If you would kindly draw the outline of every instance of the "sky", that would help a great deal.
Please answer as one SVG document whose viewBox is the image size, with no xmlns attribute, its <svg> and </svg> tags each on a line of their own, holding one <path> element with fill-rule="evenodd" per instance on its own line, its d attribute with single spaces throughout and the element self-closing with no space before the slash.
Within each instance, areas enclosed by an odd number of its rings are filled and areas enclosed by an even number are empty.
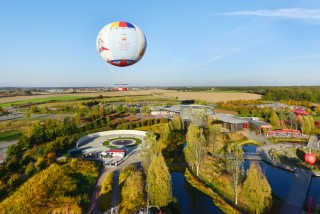
<svg viewBox="0 0 320 214">
<path fill-rule="evenodd" d="M 264 86 L 319 85 L 320 75 L 320 0 L 240 0 L 219 1 L 215 0 L 164 0 L 160 1 L 132 0 L 113 1 L 107 0 L 1 0 L 0 8 L 0 87 L 99 87 L 112 86 L 118 83 L 125 83 L 131 86 Z M 116 21 L 127 21 L 140 27 L 146 36 L 148 46 L 143 58 L 137 64 L 124 68 L 114 67 L 103 61 L 96 49 L 96 39 L 99 32 L 105 25 Z"/>
</svg>

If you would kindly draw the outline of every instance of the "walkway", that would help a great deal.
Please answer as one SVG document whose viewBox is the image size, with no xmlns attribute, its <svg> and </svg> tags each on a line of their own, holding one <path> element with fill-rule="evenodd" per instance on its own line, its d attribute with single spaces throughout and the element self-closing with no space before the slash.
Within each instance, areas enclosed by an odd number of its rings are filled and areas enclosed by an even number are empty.
<svg viewBox="0 0 320 214">
<path fill-rule="evenodd" d="M 309 171 L 301 169 L 297 169 L 295 173 L 295 176 L 292 184 L 281 210 L 281 214 L 289 214 L 287 213 L 294 214 L 301 214 L 303 210 L 305 201 L 307 196 L 309 186 L 311 178 L 311 173 L 309 173 Z"/>
</svg>

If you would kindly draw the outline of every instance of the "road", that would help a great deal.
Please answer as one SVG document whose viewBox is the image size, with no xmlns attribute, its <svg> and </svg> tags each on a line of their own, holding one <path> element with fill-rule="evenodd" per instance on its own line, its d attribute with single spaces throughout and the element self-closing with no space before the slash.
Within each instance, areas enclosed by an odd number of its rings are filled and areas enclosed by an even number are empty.
<svg viewBox="0 0 320 214">
<path fill-rule="evenodd" d="M 8 147 L 10 146 L 18 143 L 18 140 L 14 140 L 16 141 L 1 141 L 0 144 L 0 162 L 1 164 L 4 160 L 6 153 Z"/>
<path fill-rule="evenodd" d="M 72 117 L 72 115 L 70 114 L 34 114 L 29 118 L 37 118 L 54 119 L 63 119 L 67 117 Z M 14 114 L 3 116 L 0 117 L 0 121 L 4 121 L 13 120 L 23 119 L 25 118 L 25 114 L 21 113 L 17 113 L 19 114 Z"/>
</svg>

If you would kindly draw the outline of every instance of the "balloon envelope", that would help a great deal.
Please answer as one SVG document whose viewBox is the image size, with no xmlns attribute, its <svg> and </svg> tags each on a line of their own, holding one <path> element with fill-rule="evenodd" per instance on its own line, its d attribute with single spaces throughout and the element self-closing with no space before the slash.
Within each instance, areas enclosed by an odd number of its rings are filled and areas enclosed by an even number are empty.
<svg viewBox="0 0 320 214">
<path fill-rule="evenodd" d="M 97 49 L 102 58 L 107 62 L 115 66 L 121 66 L 119 67 L 129 66 L 139 61 L 143 56 L 145 52 L 147 44 L 145 36 L 141 29 L 135 25 L 128 22 L 114 22 L 109 24 L 102 28 L 98 35 L 96 43 Z"/>
</svg>

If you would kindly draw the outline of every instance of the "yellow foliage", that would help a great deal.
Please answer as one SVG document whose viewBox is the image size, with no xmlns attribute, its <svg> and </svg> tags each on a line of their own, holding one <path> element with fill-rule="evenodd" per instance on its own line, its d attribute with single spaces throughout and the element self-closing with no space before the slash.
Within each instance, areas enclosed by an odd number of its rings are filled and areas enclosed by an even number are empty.
<svg viewBox="0 0 320 214">
<path fill-rule="evenodd" d="M 77 160 L 63 165 L 51 164 L 48 168 L 36 174 L 21 186 L 12 194 L 10 196 L 0 203 L 0 213 L 13 213 L 17 214 L 22 213 L 59 213 L 61 211 L 65 212 L 66 207 L 69 206 L 69 213 L 82 213 L 81 209 L 78 204 L 80 198 L 74 193 L 79 191 L 79 186 L 77 186 L 78 178 L 71 173 L 78 173 L 78 176 L 91 177 L 93 174 L 97 176 L 90 178 L 93 180 L 97 179 L 98 171 L 97 166 L 92 162 Z M 70 172 L 71 164 L 76 164 L 79 168 Z M 88 173 L 80 169 L 87 168 L 87 167 L 91 168 Z M 89 185 L 84 182 L 82 177 L 81 181 L 81 185 Z"/>
</svg>

